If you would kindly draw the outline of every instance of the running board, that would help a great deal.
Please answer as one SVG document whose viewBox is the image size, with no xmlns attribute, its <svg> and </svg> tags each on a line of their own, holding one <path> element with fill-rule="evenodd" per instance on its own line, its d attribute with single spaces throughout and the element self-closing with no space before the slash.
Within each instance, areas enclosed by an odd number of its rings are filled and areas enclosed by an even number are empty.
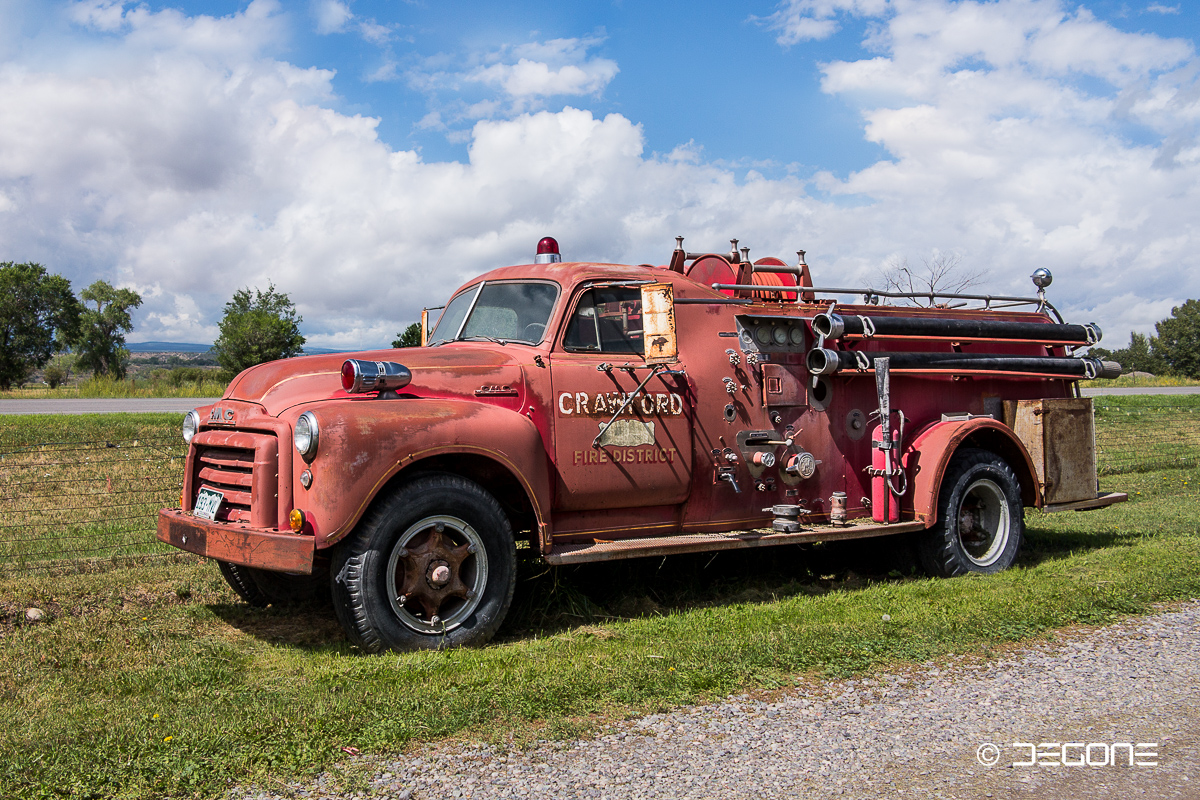
<svg viewBox="0 0 1200 800">
<path fill-rule="evenodd" d="M 598 540 L 593 543 L 555 545 L 553 551 L 543 557 L 550 565 L 563 565 L 634 558 L 729 550 L 871 537 L 922 530 L 927 527 L 922 521 L 887 524 L 866 524 L 841 526 L 823 525 L 795 533 L 777 533 L 770 529 L 762 529 L 724 533 L 705 533 L 608 541 Z"/>
<path fill-rule="evenodd" d="M 1071 502 L 1045 505 L 1042 510 L 1047 513 L 1052 513 L 1071 510 L 1080 511 L 1102 508 L 1121 502 L 1125 502 L 1128 498 L 1127 493 L 1117 492 L 1102 493 L 1092 499 Z"/>
</svg>

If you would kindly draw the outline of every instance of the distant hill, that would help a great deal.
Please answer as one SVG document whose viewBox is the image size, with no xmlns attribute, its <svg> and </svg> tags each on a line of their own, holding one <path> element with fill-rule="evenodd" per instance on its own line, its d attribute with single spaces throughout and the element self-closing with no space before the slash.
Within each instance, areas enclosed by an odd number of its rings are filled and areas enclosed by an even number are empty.
<svg viewBox="0 0 1200 800">
<path fill-rule="evenodd" d="M 126 347 L 132 353 L 169 353 L 173 352 L 182 353 L 206 353 L 212 348 L 209 344 L 151 341 L 147 342 L 126 343 Z M 305 347 L 303 351 L 304 355 L 331 354 L 357 351 L 365 348 L 341 348 L 335 349 L 316 347 Z"/>
<path fill-rule="evenodd" d="M 334 354 L 338 353 L 357 352 L 368 348 L 339 348 L 335 349 L 305 346 L 303 350 L 303 355 Z"/>
<path fill-rule="evenodd" d="M 211 345 L 207 344 L 150 341 L 146 342 L 126 343 L 126 348 L 131 352 L 175 352 L 206 353 L 211 349 Z"/>
</svg>

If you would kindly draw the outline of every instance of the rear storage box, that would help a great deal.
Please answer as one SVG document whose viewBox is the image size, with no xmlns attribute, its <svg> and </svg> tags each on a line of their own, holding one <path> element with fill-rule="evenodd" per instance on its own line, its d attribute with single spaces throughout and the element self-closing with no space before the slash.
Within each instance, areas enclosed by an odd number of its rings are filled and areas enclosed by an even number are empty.
<svg viewBox="0 0 1200 800">
<path fill-rule="evenodd" d="M 1091 398 L 1063 398 L 1010 401 L 1004 403 L 1005 420 L 1025 446 L 1032 458 L 1047 506 L 1096 499 L 1097 491 L 1093 406 Z"/>
</svg>

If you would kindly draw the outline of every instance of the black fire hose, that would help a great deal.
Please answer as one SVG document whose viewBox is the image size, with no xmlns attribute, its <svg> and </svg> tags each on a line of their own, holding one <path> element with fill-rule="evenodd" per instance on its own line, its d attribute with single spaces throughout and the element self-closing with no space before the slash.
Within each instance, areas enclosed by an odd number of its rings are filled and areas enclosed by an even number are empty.
<svg viewBox="0 0 1200 800">
<path fill-rule="evenodd" d="M 837 339 L 844 335 L 869 337 L 929 337 L 968 341 L 983 339 L 1090 345 L 1098 343 L 1102 337 L 1102 331 L 1094 322 L 1085 325 L 974 319 L 956 319 L 903 316 L 862 316 L 828 313 L 817 315 L 811 323 L 815 333 L 828 339 Z"/>
<path fill-rule="evenodd" d="M 1049 357 L 991 354 L 948 353 L 839 351 L 821 348 L 809 350 L 806 361 L 808 369 L 813 375 L 830 375 L 843 371 L 872 372 L 874 358 L 889 358 L 891 372 L 931 371 L 960 373 L 1007 372 L 1087 379 L 1120 377 L 1121 369 L 1118 363 L 1091 358 Z"/>
</svg>

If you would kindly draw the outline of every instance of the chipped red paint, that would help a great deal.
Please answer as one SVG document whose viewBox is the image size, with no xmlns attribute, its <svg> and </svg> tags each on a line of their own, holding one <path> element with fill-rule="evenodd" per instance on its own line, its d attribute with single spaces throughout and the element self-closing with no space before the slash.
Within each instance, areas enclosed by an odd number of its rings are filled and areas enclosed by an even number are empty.
<svg viewBox="0 0 1200 800">
<path fill-rule="evenodd" d="M 159 539 L 183 550 L 207 557 L 252 567 L 305 574 L 311 574 L 314 554 L 314 540 L 311 536 L 264 531 L 243 526 L 209 522 L 197 519 L 178 510 L 163 510 L 158 517 L 157 534 Z"/>
<path fill-rule="evenodd" d="M 871 447 L 867 418 L 878 404 L 873 374 L 841 373 L 821 382 L 829 397 L 820 398 L 805 367 L 805 354 L 815 341 L 809 321 L 828 304 L 779 302 L 765 289 L 742 305 L 725 303 L 735 290 L 713 291 L 707 283 L 745 278 L 746 268 L 709 254 L 687 270 L 700 280 L 660 267 L 562 263 L 504 267 L 468 282 L 528 279 L 554 282 L 561 290 L 540 345 L 468 340 L 421 348 L 376 350 L 348 357 L 399 362 L 412 372 L 412 381 L 400 391 L 351 395 L 341 389 L 340 369 L 348 354 L 302 357 L 260 365 L 237 375 L 215 407 L 200 408 L 201 426 L 188 454 L 183 511 L 163 511 L 158 535 L 179 547 L 187 529 L 206 538 L 209 555 L 265 568 L 307 571 L 314 553 L 342 541 L 379 495 L 420 470 L 461 472 L 491 490 L 544 554 L 555 546 L 770 527 L 772 504 L 801 504 L 814 524 L 828 521 L 830 495 L 844 491 L 849 520 L 869 519 Z M 1042 498 L 1029 454 L 1003 421 L 979 418 L 1006 400 L 1070 397 L 1073 385 L 1069 379 L 987 374 L 896 374 L 891 380 L 891 405 L 908 417 L 901 461 L 911 488 L 900 500 L 900 522 L 935 523 L 939 487 L 949 459 L 960 445 L 989 446 L 1007 460 L 1020 477 L 1025 505 L 1041 506 Z M 672 283 L 679 351 L 677 370 L 650 378 L 643 397 L 622 413 L 604 445 L 592 444 L 621 402 L 648 373 L 640 356 L 566 350 L 563 339 L 567 320 L 581 294 L 591 286 L 623 281 Z M 902 342 L 847 338 L 839 346 L 863 351 L 980 352 L 1064 356 L 1068 348 L 1023 342 L 956 343 L 913 337 Z M 232 528 L 231 523 L 199 521 L 189 514 L 198 489 L 211 475 L 251 490 L 249 518 Z M 803 344 L 775 351 L 761 369 L 750 362 L 739 338 L 738 319 L 767 318 L 802 327 Z M 778 446 L 775 466 L 756 465 L 737 437 L 748 430 L 795 440 L 791 448 Z M 295 421 L 310 410 L 319 422 L 319 446 L 311 463 L 297 454 L 291 440 Z M 1044 313 L 998 310 L 936 309 L 941 318 L 1051 322 Z M 802 448 L 820 463 L 812 478 L 791 480 L 782 468 Z M 841 315 L 912 315 L 933 312 L 909 307 L 839 305 Z M 252 464 L 239 479 L 203 465 L 222 456 Z M 305 512 L 304 545 L 288 528 L 288 513 L 295 507 Z M 942 422 L 943 414 L 977 415 L 971 419 Z M 310 488 L 302 488 L 300 474 L 311 471 Z"/>
<path fill-rule="evenodd" d="M 918 433 L 904 452 L 902 463 L 912 477 L 915 518 L 931 525 L 937 522 L 937 503 L 938 491 L 950 458 L 962 443 L 972 438 L 1003 456 L 1016 473 L 1021 484 L 1024 505 L 1040 507 L 1044 504 L 1040 488 L 1035 478 L 1034 466 L 1027 450 L 1006 425 L 993 419 L 971 419 L 933 423 Z"/>
</svg>

